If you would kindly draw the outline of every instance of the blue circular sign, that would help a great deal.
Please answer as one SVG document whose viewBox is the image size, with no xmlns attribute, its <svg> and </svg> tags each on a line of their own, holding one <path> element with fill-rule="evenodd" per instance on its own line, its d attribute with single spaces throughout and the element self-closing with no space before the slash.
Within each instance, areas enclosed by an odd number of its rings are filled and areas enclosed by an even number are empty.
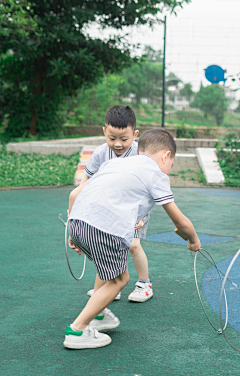
<svg viewBox="0 0 240 376">
<path fill-rule="evenodd" d="M 224 79 L 225 70 L 223 70 L 220 66 L 216 65 L 210 65 L 212 66 L 208 66 L 205 70 L 205 76 L 208 81 L 212 83 L 218 83 L 222 81 L 225 83 L 226 79 L 225 77 Z"/>
</svg>

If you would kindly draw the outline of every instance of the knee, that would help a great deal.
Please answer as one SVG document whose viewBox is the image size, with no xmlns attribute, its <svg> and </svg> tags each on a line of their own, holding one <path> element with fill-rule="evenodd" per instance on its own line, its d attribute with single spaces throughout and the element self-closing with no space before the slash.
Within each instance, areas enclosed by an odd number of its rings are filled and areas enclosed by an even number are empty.
<svg viewBox="0 0 240 376">
<path fill-rule="evenodd" d="M 130 278 L 128 271 L 124 277 L 124 285 L 127 285 L 130 279 Z"/>
<path fill-rule="evenodd" d="M 139 244 L 132 244 L 129 250 L 130 254 L 134 257 L 135 256 L 139 253 L 141 249 L 141 245 Z"/>
<path fill-rule="evenodd" d="M 117 277 L 115 279 L 115 283 L 116 283 L 120 286 L 121 290 L 124 286 L 126 286 L 130 279 L 130 277 L 127 269 L 126 271 Z"/>
</svg>

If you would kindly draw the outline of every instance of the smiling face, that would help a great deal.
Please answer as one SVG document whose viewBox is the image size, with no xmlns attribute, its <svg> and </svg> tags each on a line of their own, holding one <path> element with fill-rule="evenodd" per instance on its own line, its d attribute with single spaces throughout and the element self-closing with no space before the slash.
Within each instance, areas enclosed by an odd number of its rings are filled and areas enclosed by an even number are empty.
<svg viewBox="0 0 240 376">
<path fill-rule="evenodd" d="M 110 125 L 106 125 L 103 129 L 104 134 L 106 138 L 106 141 L 110 149 L 114 151 L 117 156 L 121 156 L 123 154 L 129 149 L 132 144 L 132 143 L 136 138 L 139 132 L 138 130 L 134 132 L 132 127 L 130 126 L 125 127 L 127 128 L 120 128 L 114 127 Z"/>
</svg>

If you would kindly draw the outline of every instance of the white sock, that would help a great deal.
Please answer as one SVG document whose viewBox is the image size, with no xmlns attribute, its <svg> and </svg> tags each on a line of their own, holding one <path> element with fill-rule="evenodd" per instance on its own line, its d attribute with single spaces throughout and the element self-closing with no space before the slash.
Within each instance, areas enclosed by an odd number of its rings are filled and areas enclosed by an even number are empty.
<svg viewBox="0 0 240 376">
<path fill-rule="evenodd" d="M 149 278 L 145 280 L 141 279 L 139 279 L 139 282 L 147 283 L 151 283 L 151 280 Z"/>
<path fill-rule="evenodd" d="M 72 330 L 77 332 L 78 331 L 84 331 L 82 330 L 86 328 L 86 327 L 82 329 L 78 329 L 76 328 L 71 324 L 70 326 Z"/>
</svg>

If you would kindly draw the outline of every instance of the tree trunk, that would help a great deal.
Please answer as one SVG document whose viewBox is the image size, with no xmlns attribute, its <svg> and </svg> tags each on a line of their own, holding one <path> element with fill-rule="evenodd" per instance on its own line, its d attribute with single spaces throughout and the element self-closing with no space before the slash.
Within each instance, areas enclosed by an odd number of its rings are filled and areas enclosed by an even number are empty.
<svg viewBox="0 0 240 376">
<path fill-rule="evenodd" d="M 37 100 L 36 96 L 37 97 L 38 97 L 42 94 L 43 90 L 43 72 L 45 71 L 46 67 L 46 56 L 42 57 L 38 57 L 35 64 L 36 70 L 36 74 L 33 81 L 33 85 L 34 89 L 33 90 L 33 94 L 35 97 L 35 103 Z M 30 132 L 33 136 L 37 134 L 36 126 L 37 128 L 37 118 L 36 114 L 37 104 L 33 107 L 31 119 L 32 125 L 30 128 Z"/>
</svg>

